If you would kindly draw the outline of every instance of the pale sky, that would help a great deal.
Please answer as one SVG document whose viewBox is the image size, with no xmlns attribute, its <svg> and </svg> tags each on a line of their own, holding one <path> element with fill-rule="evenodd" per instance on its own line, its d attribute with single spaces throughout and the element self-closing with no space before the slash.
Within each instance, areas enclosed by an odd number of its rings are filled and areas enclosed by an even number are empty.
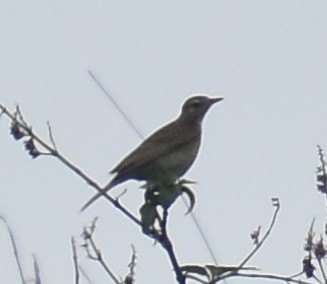
<svg viewBox="0 0 327 284">
<path fill-rule="evenodd" d="M 210 1 L 181 0 L 177 1 L 114 1 L 110 0 L 80 1 L 11 0 L 0 3 L 0 102 L 12 109 L 17 103 L 37 134 L 48 140 L 46 122 L 50 121 L 59 150 L 102 185 L 111 179 L 107 172 L 141 141 L 86 72 L 91 69 L 145 136 L 177 116 L 185 99 L 195 93 L 206 93 L 212 96 L 224 96 L 225 100 L 211 108 L 204 122 L 204 139 L 198 159 L 185 177 L 198 182 L 193 188 L 197 201 L 194 213 L 199 220 L 219 261 L 224 264 L 237 265 L 253 247 L 249 235 L 259 224 L 266 230 L 272 214 L 271 197 L 280 197 L 281 211 L 272 234 L 264 246 L 249 264 L 260 268 L 265 272 L 289 275 L 300 271 L 304 255 L 303 246 L 312 218 L 316 217 L 317 233 L 323 232 L 325 210 L 324 197 L 315 190 L 315 168 L 317 164 L 317 143 L 327 149 L 326 107 L 327 103 L 327 2 L 294 0 Z M 25 274 L 31 278 L 33 274 L 33 252 L 38 259 L 44 283 L 73 283 L 74 274 L 70 241 L 73 235 L 81 245 L 81 231 L 95 216 L 99 216 L 96 240 L 113 271 L 119 276 L 127 275 L 132 243 L 137 251 L 136 283 L 176 283 L 165 252 L 111 205 L 102 199 L 83 213 L 79 213 L 80 206 L 96 192 L 54 159 L 44 156 L 33 161 L 24 150 L 22 143 L 14 141 L 8 134 L 8 121 L 2 117 L 0 123 L 1 166 L 0 213 L 6 216 L 16 236 Z M 170 231 L 180 263 L 212 263 L 211 259 L 190 217 L 184 215 L 186 208 L 180 199 L 170 212 Z M 5 227 L 0 225 L 0 283 L 20 283 Z M 137 182 L 129 182 L 116 188 L 112 194 L 119 194 L 125 187 L 128 191 L 121 201 L 136 214 L 142 202 L 142 193 Z M 78 251 L 79 261 L 94 283 L 108 283 L 108 277 L 98 264 L 87 259 L 81 247 Z M 264 283 L 269 281 L 235 279 L 227 283 Z"/>
</svg>

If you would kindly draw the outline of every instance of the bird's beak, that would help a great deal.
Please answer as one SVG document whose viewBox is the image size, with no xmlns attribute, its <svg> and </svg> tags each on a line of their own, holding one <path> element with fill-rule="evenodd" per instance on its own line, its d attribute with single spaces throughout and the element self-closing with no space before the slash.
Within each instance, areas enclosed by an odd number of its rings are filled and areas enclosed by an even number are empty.
<svg viewBox="0 0 327 284">
<path fill-rule="evenodd" d="M 218 102 L 223 100 L 225 98 L 221 97 L 218 97 L 214 98 L 210 98 L 210 103 L 211 105 Z"/>
</svg>

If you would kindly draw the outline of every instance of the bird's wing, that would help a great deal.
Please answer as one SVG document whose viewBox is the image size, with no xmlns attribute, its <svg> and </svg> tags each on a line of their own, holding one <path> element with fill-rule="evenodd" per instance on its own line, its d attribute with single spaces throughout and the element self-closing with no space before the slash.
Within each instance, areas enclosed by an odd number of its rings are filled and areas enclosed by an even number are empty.
<svg viewBox="0 0 327 284">
<path fill-rule="evenodd" d="M 175 120 L 169 124 L 158 130 L 150 136 L 133 151 L 118 164 L 110 173 L 114 173 L 116 172 L 120 173 L 128 171 L 134 168 L 142 167 L 150 162 L 155 160 L 166 154 L 187 143 L 198 135 L 200 135 L 200 130 L 198 131 L 193 130 L 185 135 L 186 129 L 181 128 Z"/>
</svg>

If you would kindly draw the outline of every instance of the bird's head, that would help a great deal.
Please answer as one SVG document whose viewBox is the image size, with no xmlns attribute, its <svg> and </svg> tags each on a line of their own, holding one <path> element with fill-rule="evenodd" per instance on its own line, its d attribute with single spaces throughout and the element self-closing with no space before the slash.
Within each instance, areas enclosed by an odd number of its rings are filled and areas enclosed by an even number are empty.
<svg viewBox="0 0 327 284">
<path fill-rule="evenodd" d="M 182 107 L 182 110 L 181 117 L 188 120 L 194 120 L 200 122 L 201 122 L 206 113 L 212 105 L 224 99 L 221 97 L 210 98 L 210 97 L 203 95 L 195 95 L 186 100 Z"/>
</svg>

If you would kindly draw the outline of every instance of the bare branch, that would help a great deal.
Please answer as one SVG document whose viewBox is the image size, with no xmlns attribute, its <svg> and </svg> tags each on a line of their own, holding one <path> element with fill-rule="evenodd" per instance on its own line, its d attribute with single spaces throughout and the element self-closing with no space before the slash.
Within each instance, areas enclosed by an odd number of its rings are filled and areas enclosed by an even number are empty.
<svg viewBox="0 0 327 284">
<path fill-rule="evenodd" d="M 16 125 L 24 131 L 30 137 L 35 141 L 42 147 L 48 151 L 50 155 L 56 158 L 66 166 L 74 172 L 88 184 L 102 194 L 102 188 L 85 173 L 71 162 L 63 155 L 59 151 L 48 144 L 35 134 L 22 118 L 18 120 L 16 118 L 17 115 L 13 114 L 7 110 L 4 106 L 0 104 L 0 109 L 3 113 L 5 115 L 12 121 L 14 121 Z M 103 194 L 107 201 L 114 205 L 118 209 L 135 223 L 142 227 L 141 222 L 130 212 L 124 207 L 115 199 L 108 194 Z M 19 116 L 22 117 L 20 111 L 19 112 Z M 52 136 L 53 142 L 54 140 Z"/>
<path fill-rule="evenodd" d="M 57 151 L 57 148 L 54 138 L 52 131 L 52 129 L 49 121 L 47 121 L 47 125 L 49 134 L 49 138 L 55 151 Z"/>
<path fill-rule="evenodd" d="M 94 240 L 93 235 L 95 231 L 97 218 L 96 218 L 92 221 L 91 226 L 87 227 L 84 228 L 83 235 L 82 233 L 85 242 L 83 246 L 86 250 L 88 257 L 93 260 L 98 261 L 100 264 L 111 278 L 116 284 L 120 284 L 120 282 L 118 279 L 111 270 L 104 259 L 103 258 L 101 251 L 96 244 Z"/>
<path fill-rule="evenodd" d="M 320 284 L 326 284 L 326 282 L 321 281 L 317 276 L 313 275 L 312 277 Z"/>
<path fill-rule="evenodd" d="M 75 284 L 79 284 L 79 270 L 77 254 L 76 249 L 76 245 L 75 240 L 72 236 L 71 241 L 73 255 L 73 259 L 75 275 Z"/>
<path fill-rule="evenodd" d="M 260 248 L 270 234 L 273 227 L 277 218 L 278 213 L 280 209 L 280 204 L 278 200 L 279 199 L 273 199 L 273 205 L 275 208 L 271 222 L 266 232 L 262 238 L 257 244 L 255 247 L 249 254 L 239 265 L 240 268 L 242 268 L 255 254 Z"/>
<path fill-rule="evenodd" d="M 172 242 L 171 242 L 167 232 L 167 231 L 168 209 L 164 209 L 163 212 L 163 218 L 161 222 L 161 229 L 162 231 L 161 236 L 158 240 L 163 247 L 164 247 L 167 252 L 174 269 L 176 276 L 176 278 L 179 284 L 184 284 L 185 282 L 185 277 L 182 272 L 178 263 L 178 261 L 174 251 L 174 248 Z"/>
<path fill-rule="evenodd" d="M 289 283 L 306 284 L 317 284 L 315 283 L 306 281 L 295 279 L 291 277 L 277 275 L 273 274 L 257 273 L 243 273 L 237 272 L 233 274 L 228 277 L 235 277 L 252 278 L 267 279 L 279 281 L 284 281 Z"/>
<path fill-rule="evenodd" d="M 93 282 L 84 270 L 82 266 L 79 265 L 79 270 L 83 276 L 86 280 L 88 284 L 94 284 Z"/>
<path fill-rule="evenodd" d="M 193 275 L 187 275 L 187 278 L 194 280 L 195 280 L 200 283 L 203 284 L 208 284 L 208 281 L 205 281 Z"/>
<path fill-rule="evenodd" d="M 124 280 L 124 284 L 133 284 L 135 281 L 135 276 L 136 258 L 136 251 L 133 245 L 131 245 L 132 249 L 132 253 L 131 260 L 128 266 L 129 268 L 129 272 L 127 276 L 126 276 Z"/>
<path fill-rule="evenodd" d="M 0 215 L 0 219 L 2 220 L 6 227 L 11 241 L 11 246 L 12 246 L 15 259 L 19 272 L 21 283 L 26 284 L 25 278 L 24 275 L 23 270 L 20 259 L 18 251 L 17 246 L 14 235 L 7 221 L 3 215 Z"/>
<path fill-rule="evenodd" d="M 38 263 L 35 255 L 33 254 L 34 263 L 33 264 L 34 267 L 35 281 L 34 280 L 35 284 L 41 284 L 42 282 L 41 283 L 40 271 Z"/>
<path fill-rule="evenodd" d="M 318 262 L 321 273 L 322 276 L 324 281 L 323 283 L 327 283 L 326 275 L 325 272 L 324 268 L 322 264 L 321 258 L 317 258 L 317 262 Z"/>
</svg>

